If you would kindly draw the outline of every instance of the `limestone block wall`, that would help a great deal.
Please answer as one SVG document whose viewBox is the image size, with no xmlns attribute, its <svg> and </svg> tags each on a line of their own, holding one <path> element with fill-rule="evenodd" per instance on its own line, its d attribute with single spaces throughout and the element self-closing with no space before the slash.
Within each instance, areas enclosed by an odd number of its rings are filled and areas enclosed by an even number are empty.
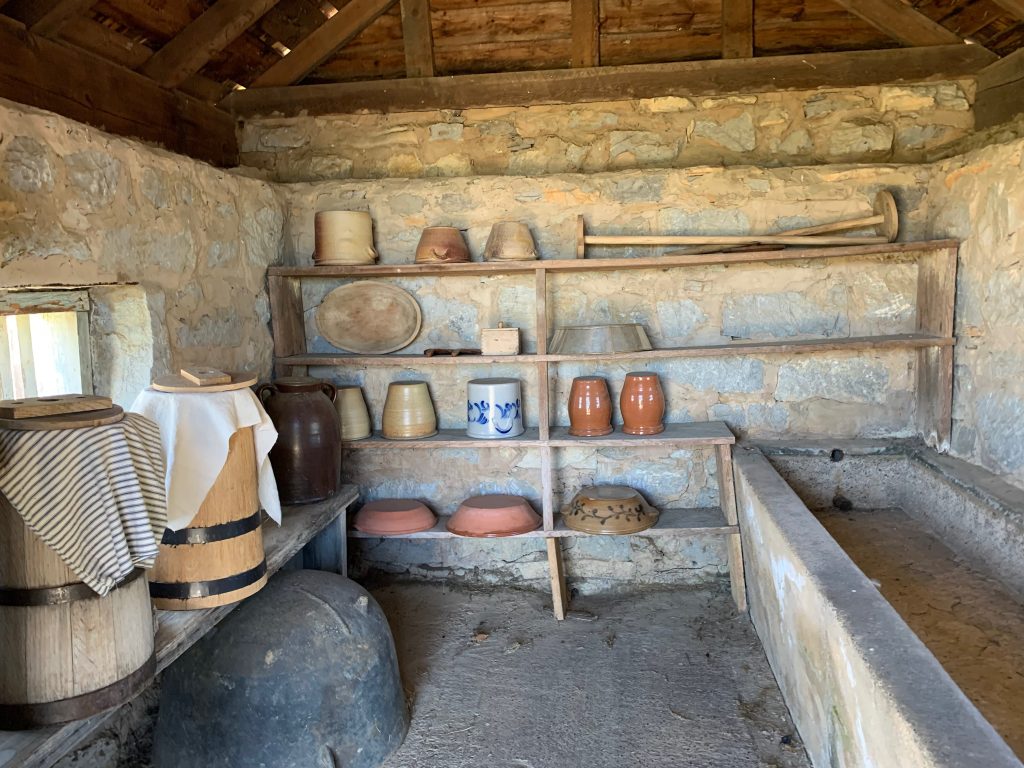
<svg viewBox="0 0 1024 768">
<path fill-rule="evenodd" d="M 946 145 L 966 137 L 973 126 L 974 81 L 958 81 L 899 86 L 878 86 L 832 90 L 789 91 L 702 98 L 669 97 L 566 105 L 346 115 L 248 120 L 241 132 L 241 162 L 275 180 L 286 182 L 353 178 L 432 177 L 487 175 L 524 175 L 699 166 L 705 164 L 787 166 L 841 162 L 920 162 Z"/>
<path fill-rule="evenodd" d="M 154 375 L 197 363 L 270 372 L 272 349 L 268 328 L 269 310 L 265 289 L 265 267 L 278 258 L 284 214 L 271 185 L 131 141 L 117 138 L 62 117 L 0 100 L 0 287 L 43 286 L 94 286 L 92 322 L 95 385 L 98 392 L 112 393 L 120 404 L 129 404 Z"/>
<path fill-rule="evenodd" d="M 961 238 L 956 313 L 954 423 L 951 452 L 1004 476 L 1010 483 L 1024 487 L 1024 332 L 1024 139 L 979 148 L 964 155 L 935 164 L 928 195 L 933 209 L 930 224 L 932 235 Z"/>
</svg>

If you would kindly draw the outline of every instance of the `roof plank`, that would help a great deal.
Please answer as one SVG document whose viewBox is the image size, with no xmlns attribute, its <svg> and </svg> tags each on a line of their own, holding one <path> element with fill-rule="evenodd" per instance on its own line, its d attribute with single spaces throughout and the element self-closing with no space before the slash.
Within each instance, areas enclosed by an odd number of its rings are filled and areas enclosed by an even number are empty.
<svg viewBox="0 0 1024 768">
<path fill-rule="evenodd" d="M 233 92 L 221 103 L 238 116 L 351 113 L 356 111 L 389 112 L 519 105 L 570 103 L 675 96 L 709 95 L 766 90 L 790 90 L 946 79 L 971 75 L 996 60 L 995 55 L 978 45 L 958 45 L 837 53 L 807 54 L 761 58 L 488 74 L 253 89 Z"/>
<path fill-rule="evenodd" d="M 599 0 L 570 0 L 571 22 L 571 66 L 576 67 L 595 67 L 600 65 L 600 33 Z"/>
<path fill-rule="evenodd" d="M 962 43 L 962 39 L 957 35 L 900 0 L 835 0 L 844 8 L 906 45 L 913 46 L 931 46 Z"/>
<path fill-rule="evenodd" d="M 754 54 L 754 21 L 753 0 L 722 0 L 722 58 L 751 58 Z"/>
<path fill-rule="evenodd" d="M 276 86 L 287 86 L 300 80 L 340 48 L 352 40 L 367 26 L 390 8 L 398 0 L 349 0 L 351 1 L 312 33 L 287 55 L 260 75 L 250 84 L 250 88 L 262 88 Z"/>
<path fill-rule="evenodd" d="M 161 48 L 141 67 L 140 71 L 166 87 L 176 87 L 198 71 L 214 56 L 235 40 L 276 4 L 280 0 L 218 0 L 169 42 Z"/>
<path fill-rule="evenodd" d="M 405 68 L 407 77 L 433 77 L 435 73 L 433 42 L 431 23 L 430 0 L 401 0 L 401 17 L 405 56 Z"/>
<path fill-rule="evenodd" d="M 1024 21 L 1024 0 L 992 0 L 995 4 L 1018 19 L 1019 20 Z"/>
<path fill-rule="evenodd" d="M 90 8 L 98 0 L 15 0 L 4 13 L 21 22 L 33 33 L 50 37 L 55 36 L 67 22 Z"/>
</svg>

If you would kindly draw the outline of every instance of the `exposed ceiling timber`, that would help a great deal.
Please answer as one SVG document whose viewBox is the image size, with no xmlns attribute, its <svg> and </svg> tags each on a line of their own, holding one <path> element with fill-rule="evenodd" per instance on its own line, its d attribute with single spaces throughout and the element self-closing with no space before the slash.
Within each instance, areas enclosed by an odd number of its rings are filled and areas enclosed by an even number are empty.
<svg viewBox="0 0 1024 768">
<path fill-rule="evenodd" d="M 751 58 L 754 54 L 754 0 L 722 0 L 722 59 L 739 58 Z"/>
<path fill-rule="evenodd" d="M 676 96 L 710 95 L 771 90 L 799 90 L 823 87 L 847 87 L 893 82 L 910 82 L 971 76 L 998 58 L 979 45 L 955 45 L 837 53 L 807 54 L 759 58 L 489 74 L 252 89 L 230 93 L 221 104 L 238 117 L 316 115 L 362 111 L 381 112 L 417 111 L 438 109 L 569 103 Z"/>
<path fill-rule="evenodd" d="M 352 0 L 313 32 L 287 55 L 273 65 L 250 84 L 251 88 L 286 86 L 299 81 L 335 52 L 353 39 L 371 23 L 394 5 L 397 0 Z"/>
<path fill-rule="evenodd" d="M 977 83 L 978 92 L 975 104 L 975 123 L 977 129 L 984 129 L 1007 121 L 1024 112 L 1024 47 L 988 66 L 978 74 Z"/>
<path fill-rule="evenodd" d="M 992 0 L 995 4 L 1007 12 L 1013 15 L 1019 20 L 1024 21 L 1024 0 Z"/>
<path fill-rule="evenodd" d="M 89 9 L 98 0 L 20 0 L 16 0 L 5 12 L 21 21 L 26 27 L 36 34 L 52 37 L 56 35 L 67 22 Z"/>
<path fill-rule="evenodd" d="M 1003 85 L 1024 80 L 1024 47 L 998 60 L 986 67 L 978 73 L 977 84 L 978 90 L 984 90 Z"/>
<path fill-rule="evenodd" d="M 201 69 L 211 58 L 229 45 L 279 2 L 279 0 L 218 0 L 169 42 L 157 51 L 139 70 L 166 87 L 176 87 Z"/>
<path fill-rule="evenodd" d="M 846 9 L 902 43 L 911 46 L 929 46 L 962 43 L 962 39 L 957 35 L 900 0 L 835 0 Z"/>
<path fill-rule="evenodd" d="M 599 0 L 570 0 L 571 20 L 571 63 L 573 67 L 595 67 L 600 65 L 600 31 Z"/>
<path fill-rule="evenodd" d="M 400 0 L 402 29 L 407 77 L 433 77 L 435 73 L 432 31 L 429 0 Z"/>
<path fill-rule="evenodd" d="M 161 144 L 173 151 L 223 166 L 237 165 L 235 122 L 229 114 L 202 101 L 162 87 L 149 78 L 78 49 L 31 33 L 21 24 L 5 17 L 0 17 L 0 97 L 52 111 L 111 132 Z"/>
</svg>

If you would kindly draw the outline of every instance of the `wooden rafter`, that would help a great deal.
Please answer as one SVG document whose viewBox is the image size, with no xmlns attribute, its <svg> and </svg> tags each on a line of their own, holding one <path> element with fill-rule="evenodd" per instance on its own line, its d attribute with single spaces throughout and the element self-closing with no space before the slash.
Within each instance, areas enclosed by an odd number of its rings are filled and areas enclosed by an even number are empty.
<svg viewBox="0 0 1024 768">
<path fill-rule="evenodd" d="M 255 88 L 290 85 L 299 81 L 335 52 L 353 39 L 371 23 L 392 7 L 397 0 L 351 0 L 345 6 L 312 33 L 289 53 L 254 80 L 250 86 Z"/>
<path fill-rule="evenodd" d="M 995 4 L 1021 21 L 1024 21 L 1024 0 L 992 0 Z"/>
<path fill-rule="evenodd" d="M 855 15 L 904 44 L 910 46 L 930 46 L 963 43 L 962 39 L 957 35 L 900 0 L 835 0 L 842 6 Z"/>
<path fill-rule="evenodd" d="M 742 59 L 506 73 L 239 90 L 227 96 L 223 103 L 239 118 L 279 113 L 290 117 L 302 113 L 313 115 L 362 111 L 391 112 L 446 108 L 468 108 L 515 105 L 554 104 L 674 96 L 709 95 L 767 90 L 803 90 L 821 87 L 849 87 L 883 83 L 946 79 L 972 75 L 998 58 L 979 45 L 957 45 L 836 53 L 809 54 L 753 59 Z"/>
<path fill-rule="evenodd" d="M 429 0 L 401 0 L 401 15 L 407 77 L 433 77 L 435 73 L 432 32 Z"/>
<path fill-rule="evenodd" d="M 1024 111 L 1024 47 L 998 60 L 978 73 L 977 82 L 978 93 L 975 104 L 975 122 L 978 129 L 997 125 L 1015 117 Z"/>
<path fill-rule="evenodd" d="M 51 37 L 55 36 L 68 21 L 89 9 L 98 0 L 21 0 L 21 2 L 16 2 L 5 12 L 21 20 L 29 30 L 36 34 Z"/>
<path fill-rule="evenodd" d="M 176 87 L 198 71 L 216 54 L 224 49 L 275 5 L 280 0 L 218 0 L 149 59 L 140 71 L 166 87 Z"/>
<path fill-rule="evenodd" d="M 753 58 L 754 29 L 753 0 L 722 0 L 722 58 Z"/>
<path fill-rule="evenodd" d="M 78 49 L 28 32 L 24 26 L 6 17 L 0 18 L 0 97 L 49 110 L 120 135 L 130 136 L 162 144 L 171 150 L 223 166 L 236 165 L 237 151 L 234 120 L 226 112 L 184 94 L 163 88 L 149 78 Z"/>
<path fill-rule="evenodd" d="M 571 63 L 573 67 L 595 67 L 600 65 L 600 33 L 599 0 L 570 0 L 571 8 Z"/>
</svg>

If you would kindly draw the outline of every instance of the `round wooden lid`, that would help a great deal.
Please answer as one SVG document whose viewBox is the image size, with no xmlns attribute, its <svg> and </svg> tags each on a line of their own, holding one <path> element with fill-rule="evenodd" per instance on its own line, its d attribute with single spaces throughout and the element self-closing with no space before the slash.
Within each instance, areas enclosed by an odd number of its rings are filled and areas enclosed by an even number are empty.
<svg viewBox="0 0 1024 768">
<path fill-rule="evenodd" d="M 205 385 L 201 385 L 191 381 L 178 374 L 169 374 L 161 376 L 154 380 L 151 386 L 154 390 L 172 393 L 206 393 L 230 391 L 242 389 L 254 385 L 257 381 L 257 374 L 249 372 L 231 372 L 231 383 Z"/>
<path fill-rule="evenodd" d="M 102 426 L 119 422 L 123 417 L 123 409 L 119 406 L 115 405 L 107 409 L 48 416 L 13 419 L 0 419 L 0 429 L 6 429 L 20 431 L 43 430 L 60 430 Z"/>
<path fill-rule="evenodd" d="M 881 236 L 886 237 L 889 242 L 894 242 L 898 234 L 899 224 L 897 205 L 892 193 L 886 190 L 880 190 L 876 195 L 873 208 L 873 214 L 883 216 L 883 221 L 876 225 L 876 233 Z"/>
</svg>

